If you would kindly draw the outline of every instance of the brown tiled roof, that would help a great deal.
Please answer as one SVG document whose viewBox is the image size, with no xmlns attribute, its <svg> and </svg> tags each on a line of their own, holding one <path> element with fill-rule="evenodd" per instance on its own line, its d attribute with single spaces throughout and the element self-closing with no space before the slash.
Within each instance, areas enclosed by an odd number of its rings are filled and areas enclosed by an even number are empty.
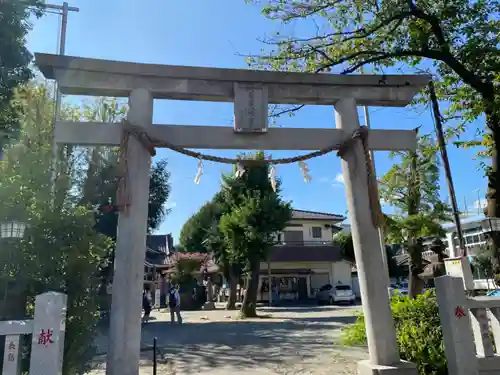
<svg viewBox="0 0 500 375">
<path fill-rule="evenodd" d="M 340 247 L 333 245 L 329 245 L 321 246 L 317 245 L 311 246 L 290 246 L 287 245 L 283 246 L 276 246 L 271 249 L 270 261 L 275 262 L 335 262 L 343 260 L 342 252 Z"/>
</svg>

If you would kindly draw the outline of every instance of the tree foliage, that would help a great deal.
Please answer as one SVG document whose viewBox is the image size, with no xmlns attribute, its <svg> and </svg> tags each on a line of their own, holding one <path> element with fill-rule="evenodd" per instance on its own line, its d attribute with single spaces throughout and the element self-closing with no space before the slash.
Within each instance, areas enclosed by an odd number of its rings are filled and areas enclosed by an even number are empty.
<svg viewBox="0 0 500 375">
<path fill-rule="evenodd" d="M 29 65 L 32 59 L 32 56 L 26 47 L 26 35 L 30 31 L 32 26 L 28 19 L 32 16 L 41 17 L 41 0 L 28 0 L 26 1 L 0 1 L 0 49 L 1 53 L 0 66 L 0 152 L 9 140 L 18 136 L 19 128 L 19 117 L 23 115 L 21 112 L 24 108 L 18 101 L 14 101 L 14 90 L 29 80 L 32 76 L 32 72 Z"/>
<path fill-rule="evenodd" d="M 267 259 L 269 250 L 276 242 L 275 233 L 282 230 L 287 222 L 291 217 L 291 205 L 282 201 L 279 194 L 279 182 L 274 192 L 268 177 L 268 165 L 249 166 L 242 176 L 224 175 L 221 190 L 195 214 L 191 216 L 182 228 L 179 240 L 181 247 L 186 251 L 204 251 L 212 253 L 217 263 L 224 273 L 226 278 L 230 280 L 230 297 L 226 308 L 233 308 L 236 297 L 236 284 L 243 271 L 248 272 L 248 284 L 242 308 L 243 316 L 255 316 L 255 309 L 259 277 L 260 262 Z M 264 154 L 260 152 L 252 156 L 257 160 L 264 160 Z"/>
<path fill-rule="evenodd" d="M 402 243 L 408 238 L 436 236 L 444 234 L 440 223 L 450 219 L 450 207 L 440 199 L 440 166 L 436 147 L 430 137 L 420 137 L 417 152 L 399 152 L 391 154 L 392 159 L 399 157 L 398 163 L 393 165 L 389 171 L 381 178 L 380 185 L 381 196 L 383 200 L 397 210 L 397 214 L 386 217 L 388 223 L 387 234 L 390 243 Z"/>
<path fill-rule="evenodd" d="M 379 71 L 389 67 L 411 71 L 430 68 L 431 72 L 438 77 L 440 98 L 451 103 L 449 114 L 461 117 L 466 122 L 473 121 L 486 110 L 487 100 L 496 100 L 500 54 L 498 48 L 500 40 L 500 9 L 496 1 L 475 2 L 468 0 L 440 1 L 436 2 L 420 1 L 373 2 L 367 1 L 341 0 L 286 1 L 269 0 L 263 4 L 262 12 L 265 17 L 287 24 L 294 22 L 314 22 L 315 28 L 310 27 L 311 35 L 300 36 L 278 34 L 264 41 L 272 48 L 272 52 L 250 59 L 251 64 L 263 65 L 278 70 L 286 70 L 316 72 L 334 71 L 345 74 L 353 73 L 364 67 Z"/>
<path fill-rule="evenodd" d="M 50 290 L 62 291 L 68 294 L 68 316 L 65 345 L 64 374 L 83 374 L 94 353 L 93 346 L 100 309 L 106 309 L 105 300 L 102 295 L 102 277 L 111 267 L 110 263 L 116 229 L 117 217 L 115 212 L 93 212 L 94 205 L 102 205 L 115 195 L 117 180 L 117 150 L 97 147 L 88 149 L 67 145 L 59 145 L 56 169 L 55 189 L 52 189 L 52 127 L 54 104 L 50 88 L 42 84 L 30 83 L 16 90 L 13 101 L 22 107 L 20 122 L 20 139 L 6 148 L 5 157 L 0 163 L 0 222 L 15 220 L 28 224 L 28 228 L 22 241 L 11 240 L 1 246 L 7 250 L 0 254 L 0 291 L 8 290 L 8 296 L 2 294 L 1 318 L 21 319 L 31 312 L 31 302 L 36 294 Z M 84 119 L 98 121 L 117 121 L 127 112 L 122 103 L 112 99 L 100 99 L 82 107 L 63 105 L 60 118 L 68 120 Z M 164 207 L 170 188 L 165 161 L 159 161 L 151 170 L 149 229 L 157 229 L 166 211 Z"/>
<path fill-rule="evenodd" d="M 231 252 L 220 229 L 220 218 L 231 209 L 224 199 L 224 195 L 219 191 L 211 200 L 205 204 L 193 215 L 188 219 L 181 230 L 179 241 L 181 250 L 188 252 L 206 252 L 211 254 L 227 280 L 229 280 L 229 298 L 227 302 L 226 309 L 235 309 L 237 285 L 243 269 L 243 263 L 238 254 Z"/>
<path fill-rule="evenodd" d="M 339 232 L 333 235 L 333 243 L 341 248 L 345 259 L 351 262 L 355 263 L 355 256 L 352 235 L 350 232 Z M 388 272 L 390 277 L 398 277 L 402 276 L 402 273 L 393 257 L 394 255 L 390 247 L 386 245 L 386 257 L 388 264 Z"/>
<path fill-rule="evenodd" d="M 224 201 L 230 208 L 227 213 L 222 215 L 219 226 L 228 250 L 232 258 L 238 261 L 244 262 L 249 275 L 246 291 L 242 307 L 242 315 L 247 317 L 256 316 L 256 302 L 258 289 L 260 262 L 267 259 L 269 250 L 276 244 L 275 233 L 283 230 L 290 219 L 292 210 L 290 204 L 283 201 L 279 195 L 280 189 L 279 181 L 274 190 L 268 177 L 269 171 L 267 164 L 249 166 L 242 176 L 224 176 L 222 190 Z M 257 160 L 265 160 L 264 152 L 259 152 L 253 157 Z"/>
<path fill-rule="evenodd" d="M 430 290 L 414 299 L 399 295 L 391 298 L 391 308 L 396 330 L 399 352 L 402 359 L 416 364 L 420 375 L 448 375 L 447 361 L 444 349 L 444 345 L 438 306 L 434 290 Z M 359 314 L 355 323 L 343 330 L 341 339 L 342 343 L 349 346 L 366 345 L 366 333 L 364 315 Z"/>
<path fill-rule="evenodd" d="M 441 237 L 445 234 L 440 223 L 450 220 L 450 207 L 441 201 L 439 193 L 440 188 L 439 179 L 439 161 L 437 155 L 437 150 L 431 139 L 427 137 L 420 137 L 416 152 L 393 153 L 392 156 L 400 155 L 399 164 L 395 164 L 381 179 L 381 197 L 389 204 L 399 210 L 397 214 L 386 217 L 386 235 L 388 243 L 404 243 L 411 259 L 411 278 L 410 293 L 414 296 L 421 291 L 423 284 L 417 275 L 423 271 L 422 254 L 424 250 L 422 243 L 422 238 L 432 236 Z"/>
<path fill-rule="evenodd" d="M 78 166 L 71 147 L 60 147 L 60 155 L 63 159 L 59 164 L 56 190 L 51 188 L 52 153 L 51 130 L 53 102 L 47 87 L 29 85 L 16 92 L 15 100 L 23 106 L 19 141 L 8 148 L 4 160 L 0 162 L 0 202 L 1 222 L 15 220 L 28 224 L 23 239 L 11 239 L 2 243 L 0 278 L 2 297 L 2 318 L 21 319 L 32 314 L 32 302 L 37 294 L 51 290 L 60 291 L 68 294 L 68 311 L 64 358 L 64 374 L 83 374 L 88 370 L 87 366 L 95 353 L 94 342 L 101 303 L 99 288 L 101 284 L 99 274 L 106 265 L 111 243 L 107 238 L 94 230 L 95 221 L 93 213 L 85 207 L 75 204 L 71 181 Z M 63 111 L 64 116 L 72 111 Z"/>
<path fill-rule="evenodd" d="M 211 201 L 206 203 L 194 214 L 185 222 L 180 232 L 179 241 L 180 248 L 184 251 L 189 252 L 209 252 L 209 247 L 206 240 L 210 231 L 210 229 L 215 222 L 217 225 L 222 213 L 220 205 L 213 201 Z"/>
<path fill-rule="evenodd" d="M 110 205 L 114 206 L 116 202 L 116 194 L 120 175 L 119 162 L 119 150 L 115 148 L 97 146 L 78 150 L 80 167 L 75 177 L 75 187 L 77 191 L 78 203 L 101 208 Z M 166 207 L 171 188 L 169 181 L 170 175 L 167 169 L 168 163 L 164 158 L 153 163 L 150 173 L 148 212 L 148 231 L 152 231 L 158 228 L 169 211 Z M 128 108 L 126 104 L 114 98 L 99 98 L 82 106 L 81 116 L 84 121 L 113 122 L 120 122 L 125 118 Z M 97 227 L 100 232 L 112 238 L 116 238 L 118 218 L 116 207 L 111 210 L 100 210 L 97 214 Z"/>
<path fill-rule="evenodd" d="M 494 274 L 493 261 L 492 263 L 493 253 L 489 246 L 482 246 L 474 251 L 474 255 L 472 261 L 472 265 L 475 270 L 479 274 L 479 278 L 493 279 L 495 275 Z M 477 277 L 478 275 L 473 275 Z"/>
</svg>

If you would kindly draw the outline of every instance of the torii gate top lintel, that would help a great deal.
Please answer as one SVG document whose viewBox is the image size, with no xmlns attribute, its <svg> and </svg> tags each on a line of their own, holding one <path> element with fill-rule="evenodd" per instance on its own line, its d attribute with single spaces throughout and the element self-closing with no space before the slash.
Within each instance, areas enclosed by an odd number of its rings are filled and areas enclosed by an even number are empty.
<svg viewBox="0 0 500 375">
<path fill-rule="evenodd" d="M 233 102 L 235 94 L 234 84 L 261 86 L 266 87 L 268 103 L 275 104 L 333 104 L 340 99 L 347 97 L 355 98 L 358 105 L 399 107 L 408 105 L 419 90 L 431 80 L 429 75 L 352 75 L 265 71 L 242 69 L 232 69 L 166 65 L 126 62 L 36 53 L 36 64 L 47 79 L 56 79 L 63 94 L 128 97 L 131 91 L 137 88 L 149 89 L 154 98 L 209 101 Z"/>
</svg>

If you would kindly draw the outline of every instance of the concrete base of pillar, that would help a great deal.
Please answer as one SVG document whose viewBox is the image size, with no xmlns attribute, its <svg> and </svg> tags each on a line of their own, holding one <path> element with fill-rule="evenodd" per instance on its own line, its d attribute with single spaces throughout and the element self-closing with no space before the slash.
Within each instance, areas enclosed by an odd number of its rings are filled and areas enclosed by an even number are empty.
<svg viewBox="0 0 500 375">
<path fill-rule="evenodd" d="M 375 365 L 371 364 L 369 360 L 365 360 L 358 362 L 358 374 L 361 375 L 418 375 L 418 371 L 416 365 L 410 362 L 402 361 L 395 365 L 387 366 Z"/>
<path fill-rule="evenodd" d="M 203 310 L 213 310 L 215 309 L 215 305 L 214 302 L 206 302 L 203 306 Z"/>
</svg>

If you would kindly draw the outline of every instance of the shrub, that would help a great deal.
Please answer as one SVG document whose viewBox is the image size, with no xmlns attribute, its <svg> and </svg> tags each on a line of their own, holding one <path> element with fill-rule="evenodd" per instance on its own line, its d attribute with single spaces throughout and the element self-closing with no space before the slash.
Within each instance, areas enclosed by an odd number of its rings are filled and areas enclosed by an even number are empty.
<svg viewBox="0 0 500 375">
<path fill-rule="evenodd" d="M 430 290 L 414 299 L 402 296 L 395 296 L 391 298 L 391 307 L 394 319 L 401 359 L 416 363 L 420 375 L 447 375 L 447 362 L 445 356 L 441 326 L 436 298 L 434 290 Z M 360 345 L 366 345 L 366 336 L 364 316 L 359 314 L 355 323 L 343 330 L 342 335 L 342 343 L 349 346 Z"/>
</svg>

